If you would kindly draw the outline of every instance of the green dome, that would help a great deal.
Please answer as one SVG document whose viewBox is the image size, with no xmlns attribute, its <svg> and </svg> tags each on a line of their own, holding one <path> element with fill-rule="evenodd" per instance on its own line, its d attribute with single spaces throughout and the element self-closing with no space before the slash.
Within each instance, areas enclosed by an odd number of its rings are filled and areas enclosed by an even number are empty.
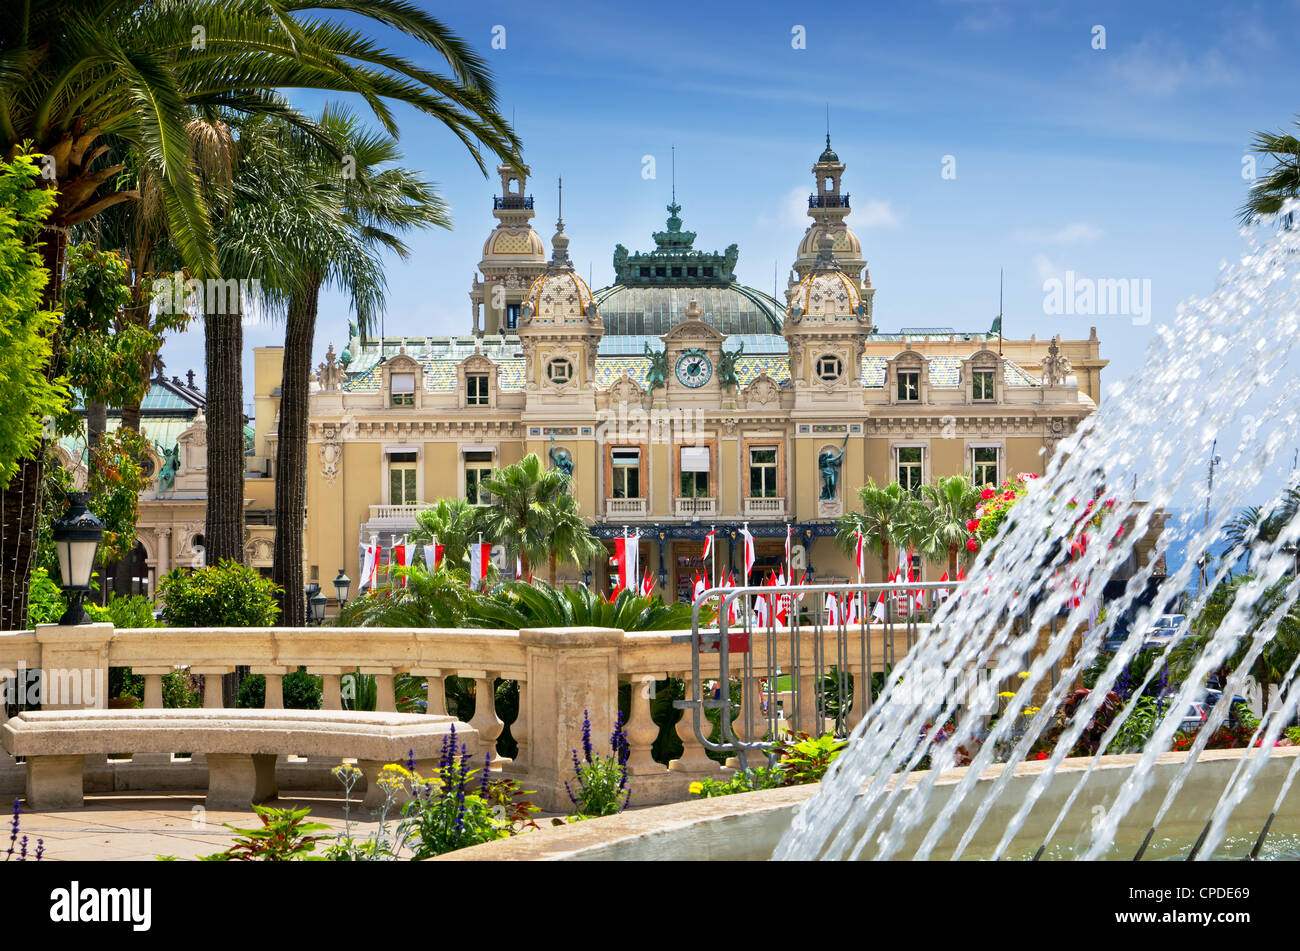
<svg viewBox="0 0 1300 951">
<path fill-rule="evenodd" d="M 698 300 L 703 312 L 703 320 L 725 335 L 780 333 L 785 309 L 773 298 L 758 290 L 735 283 L 721 285 L 672 284 L 657 286 L 629 286 L 618 284 L 596 291 L 594 298 L 607 335 L 660 335 L 686 320 L 685 312 L 692 299 Z"/>
</svg>

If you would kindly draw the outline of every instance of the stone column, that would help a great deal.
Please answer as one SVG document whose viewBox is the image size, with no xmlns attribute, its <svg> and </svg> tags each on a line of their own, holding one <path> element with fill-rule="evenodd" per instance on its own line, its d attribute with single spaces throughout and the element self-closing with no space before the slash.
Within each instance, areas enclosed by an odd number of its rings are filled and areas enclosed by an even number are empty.
<svg viewBox="0 0 1300 951">
<path fill-rule="evenodd" d="M 528 688 L 521 698 L 521 710 L 530 729 L 528 787 L 537 791 L 534 801 L 547 811 L 568 812 L 571 806 L 563 781 L 572 778 L 572 750 L 580 749 L 584 710 L 589 711 L 593 738 L 609 737 L 617 712 L 618 688 L 618 654 L 625 634 L 616 628 L 581 628 L 523 629 L 519 636 L 526 650 Z"/>
<path fill-rule="evenodd" d="M 414 676 L 424 676 L 427 680 L 427 703 L 425 713 L 431 715 L 446 715 L 445 680 L 443 672 L 440 668 L 414 668 L 409 672 Z"/>
<path fill-rule="evenodd" d="M 362 675 L 374 675 L 376 680 L 376 712 L 396 712 L 396 708 L 394 688 L 394 670 L 390 667 L 363 667 L 359 668 Z"/>
<path fill-rule="evenodd" d="M 285 668 L 281 666 L 255 666 L 250 668 L 250 674 L 256 675 L 261 673 L 265 678 L 264 709 L 283 709 L 283 678 L 286 672 Z"/>
<path fill-rule="evenodd" d="M 171 551 L 171 536 L 172 530 L 170 526 L 160 526 L 155 529 L 157 541 L 156 570 L 157 579 L 159 580 L 170 571 Z"/>
<path fill-rule="evenodd" d="M 162 685 L 163 677 L 173 671 L 174 667 L 134 667 L 132 673 L 145 677 L 145 685 L 143 703 L 143 710 L 159 710 L 164 708 Z M 171 753 L 138 753 L 132 752 L 132 763 L 136 766 L 168 766 L 171 761 Z"/>
<path fill-rule="evenodd" d="M 709 758 L 705 749 L 696 737 L 694 725 L 694 711 L 684 710 L 676 725 L 676 731 L 683 744 L 683 755 L 669 763 L 669 769 L 675 772 L 694 775 L 716 775 L 722 771 L 722 767 Z M 689 699 L 692 695 L 692 672 L 688 670 L 677 674 L 685 683 L 685 696 Z M 707 727 L 708 722 L 701 711 L 701 728 Z"/>
<path fill-rule="evenodd" d="M 342 710 L 341 693 L 341 677 L 344 672 L 342 668 L 332 667 L 307 667 L 308 673 L 322 677 L 322 710 Z"/>
<path fill-rule="evenodd" d="M 203 705 L 205 709 L 220 709 L 224 707 L 222 692 L 222 677 L 235 671 L 234 665 L 228 666 L 217 666 L 191 667 L 191 673 L 203 677 L 204 691 L 204 698 Z M 192 765 L 201 765 L 206 766 L 206 757 L 203 751 L 193 750 L 190 757 Z"/>
<path fill-rule="evenodd" d="M 634 776 L 646 774 L 663 774 L 667 768 L 653 759 L 652 748 L 660 730 L 653 721 L 650 702 L 656 682 L 666 678 L 666 673 L 660 672 L 630 674 L 630 706 L 628 723 L 625 728 L 629 746 L 628 771 Z"/>
<path fill-rule="evenodd" d="M 35 626 L 35 636 L 40 648 L 42 710 L 103 709 L 107 707 L 109 648 L 115 628 L 109 622 L 64 626 L 55 624 Z M 98 790 L 113 787 L 106 754 L 90 754 L 85 757 L 84 764 L 88 775 L 87 788 Z"/>
<path fill-rule="evenodd" d="M 530 737 L 529 733 L 527 697 L 528 685 L 523 676 L 516 674 L 512 679 L 516 680 L 519 692 L 518 713 L 515 721 L 510 726 L 510 731 L 517 744 L 517 751 L 514 758 L 503 764 L 503 768 L 515 773 L 526 773 L 528 769 Z"/>
</svg>

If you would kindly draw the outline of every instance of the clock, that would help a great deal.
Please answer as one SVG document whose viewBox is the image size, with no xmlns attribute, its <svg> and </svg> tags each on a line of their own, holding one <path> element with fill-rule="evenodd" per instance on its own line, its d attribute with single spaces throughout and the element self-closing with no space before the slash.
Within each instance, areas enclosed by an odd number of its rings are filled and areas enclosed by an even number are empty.
<svg viewBox="0 0 1300 951">
<path fill-rule="evenodd" d="M 713 369 L 710 361 L 703 351 L 696 349 L 691 349 L 681 354 L 676 363 L 675 371 L 678 381 L 683 385 L 690 388 L 697 388 L 708 382 L 712 375 Z"/>
</svg>

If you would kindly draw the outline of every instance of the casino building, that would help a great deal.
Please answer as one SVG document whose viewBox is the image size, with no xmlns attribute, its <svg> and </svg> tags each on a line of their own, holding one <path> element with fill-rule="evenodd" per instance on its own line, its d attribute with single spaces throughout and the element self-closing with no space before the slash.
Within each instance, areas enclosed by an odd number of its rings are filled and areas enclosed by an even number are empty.
<svg viewBox="0 0 1300 951">
<path fill-rule="evenodd" d="M 504 166 L 490 230 L 469 293 L 469 318 L 464 336 L 360 338 L 354 326 L 337 359 L 332 348 L 318 373 L 310 409 L 307 576 L 326 584 L 339 567 L 358 578 L 358 544 L 376 539 L 385 547 L 414 527 L 414 513 L 438 497 L 456 495 L 482 505 L 478 484 L 484 475 L 531 452 L 573 468 L 573 491 L 596 536 L 609 540 L 635 529 L 641 533 L 641 561 L 672 595 L 686 596 L 709 527 L 720 530 L 719 568 L 740 562 L 736 533 L 745 522 L 756 537 L 759 568 L 779 563 L 788 525 L 793 527 L 796 565 L 820 580 L 847 580 L 853 564 L 833 541 L 834 524 L 868 478 L 911 486 L 963 472 L 984 483 L 1027 471 L 1041 473 L 1056 444 L 1096 407 L 1103 367 L 1096 331 L 1081 340 L 1003 340 L 997 330 L 960 331 L 944 327 L 883 329 L 873 309 L 875 291 L 859 239 L 849 225 L 850 195 L 842 190 L 845 167 L 828 142 L 811 169 L 815 183 L 783 302 L 735 279 L 739 250 L 700 251 L 674 200 L 650 251 L 613 250 L 614 284 L 593 291 L 570 263 L 570 237 L 559 220 L 548 252 L 533 224 L 536 208 L 520 172 Z M 273 456 L 278 351 L 264 350 L 256 358 L 259 433 L 254 468 Z M 609 587 L 610 565 L 561 567 L 561 577 Z M 504 569 L 515 561 L 493 552 Z"/>
</svg>

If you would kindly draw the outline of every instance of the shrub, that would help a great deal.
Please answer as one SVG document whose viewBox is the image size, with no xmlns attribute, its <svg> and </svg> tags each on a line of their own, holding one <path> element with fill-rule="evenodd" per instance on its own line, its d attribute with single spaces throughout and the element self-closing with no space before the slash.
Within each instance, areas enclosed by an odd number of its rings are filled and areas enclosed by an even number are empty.
<svg viewBox="0 0 1300 951">
<path fill-rule="evenodd" d="M 322 696 L 322 682 L 320 677 L 307 673 L 303 667 L 284 675 L 282 682 L 283 704 L 285 709 L 320 709 Z M 262 708 L 265 704 L 265 676 L 260 674 L 246 676 L 240 683 L 235 706 L 243 708 Z"/>
<path fill-rule="evenodd" d="M 181 671 L 174 671 L 163 676 L 162 683 L 163 702 L 164 708 L 196 708 L 202 705 L 202 695 L 196 688 L 191 675 Z"/>
<path fill-rule="evenodd" d="M 33 568 L 29 584 L 29 623 L 33 625 L 47 623 L 56 623 L 64 613 L 67 607 L 60 587 L 48 574 L 45 568 Z"/>
<path fill-rule="evenodd" d="M 233 845 L 224 852 L 199 857 L 201 861 L 284 861 L 308 859 L 320 860 L 324 857 L 311 855 L 317 843 L 327 837 L 315 833 L 330 831 L 324 823 L 312 823 L 304 821 L 310 812 L 310 808 L 294 809 L 275 808 L 253 805 L 254 810 L 263 823 L 262 828 L 240 829 L 227 823 L 222 824 L 238 834 Z"/>
<path fill-rule="evenodd" d="M 218 565 L 192 571 L 177 568 L 165 576 L 159 586 L 159 598 L 163 605 L 163 618 L 170 627 L 264 627 L 273 625 L 279 614 L 277 599 L 279 587 L 252 568 L 225 559 Z"/>
<path fill-rule="evenodd" d="M 785 785 L 784 778 L 780 772 L 768 767 L 758 767 L 739 773 L 727 780 L 717 780 L 710 778 L 692 783 L 689 790 L 691 794 L 700 798 L 709 798 L 739 793 L 779 787 Z"/>
</svg>

